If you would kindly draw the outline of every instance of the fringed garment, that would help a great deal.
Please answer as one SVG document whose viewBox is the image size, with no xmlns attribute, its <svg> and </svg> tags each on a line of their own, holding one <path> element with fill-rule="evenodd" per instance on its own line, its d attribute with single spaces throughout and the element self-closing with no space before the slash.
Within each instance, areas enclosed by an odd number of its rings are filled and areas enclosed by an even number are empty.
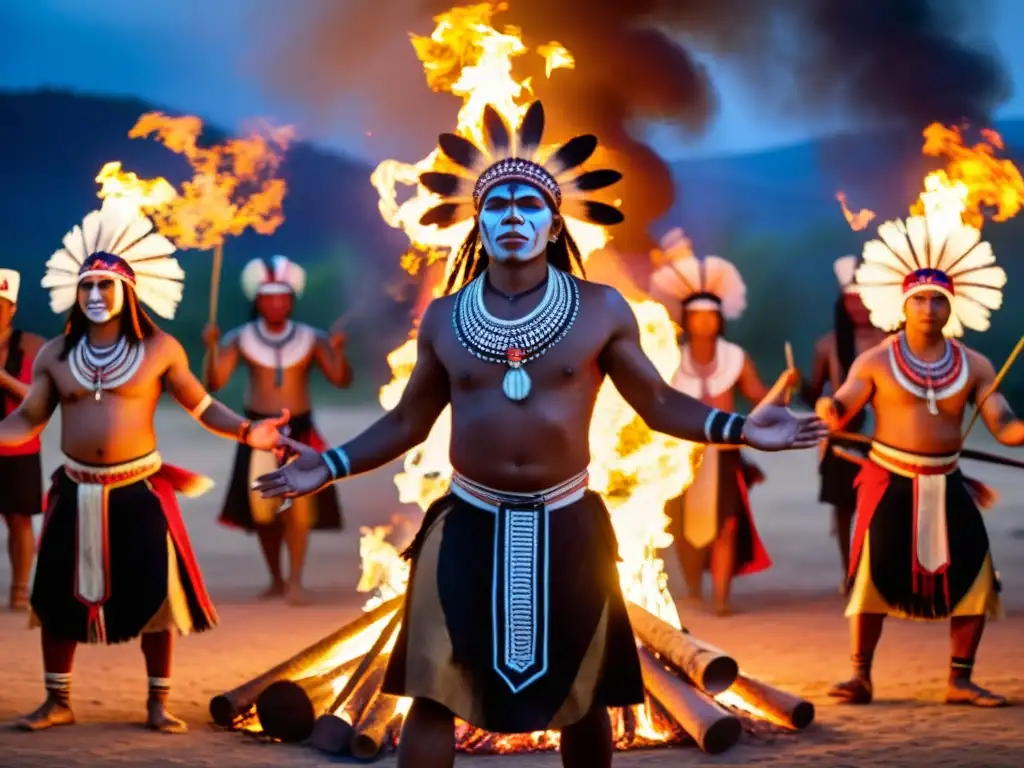
<svg viewBox="0 0 1024 768">
<path fill-rule="evenodd" d="M 1000 587 L 992 559 L 986 530 L 975 498 L 977 483 L 964 477 L 957 465 L 958 455 L 926 456 L 904 452 L 876 442 L 857 479 L 858 505 L 854 529 L 849 577 L 850 595 L 846 616 L 870 613 L 925 620 L 939 620 L 954 616 L 985 616 L 995 619 L 1001 615 Z"/>
<path fill-rule="evenodd" d="M 275 470 L 280 466 L 272 452 L 255 450 L 243 443 L 238 443 L 230 482 L 219 519 L 222 524 L 251 531 L 273 522 L 281 503 L 281 499 L 265 499 L 251 488 L 252 482 L 261 475 Z M 335 484 L 331 484 L 311 496 L 295 502 L 309 504 L 310 525 L 313 530 L 341 530 L 343 526 L 342 510 Z M 323 452 L 329 447 L 314 425 L 311 413 L 292 415 L 288 425 L 290 438 Z M 273 417 L 246 410 L 246 417 L 255 421 Z"/>
<path fill-rule="evenodd" d="M 213 485 L 209 479 L 163 463 L 159 454 L 155 452 L 125 464 L 101 466 L 87 465 L 68 459 L 53 475 L 40 539 L 36 575 L 31 597 L 32 622 L 58 637 L 79 642 L 112 644 L 127 641 L 144 633 L 176 629 L 182 634 L 210 629 L 217 623 L 216 613 L 203 581 L 176 499 L 176 492 L 197 497 Z"/>
<path fill-rule="evenodd" d="M 388 665 L 383 690 L 388 694 L 426 698 L 439 703 L 470 724 L 492 732 L 525 732 L 562 728 L 581 720 L 594 706 L 615 707 L 642 703 L 643 685 L 633 633 L 619 585 L 617 545 L 610 518 L 601 497 L 586 488 L 586 472 L 558 487 L 534 496 L 507 494 L 483 487 L 456 475 L 450 493 L 431 506 L 409 551 L 413 566 L 406 596 L 404 620 Z"/>
</svg>

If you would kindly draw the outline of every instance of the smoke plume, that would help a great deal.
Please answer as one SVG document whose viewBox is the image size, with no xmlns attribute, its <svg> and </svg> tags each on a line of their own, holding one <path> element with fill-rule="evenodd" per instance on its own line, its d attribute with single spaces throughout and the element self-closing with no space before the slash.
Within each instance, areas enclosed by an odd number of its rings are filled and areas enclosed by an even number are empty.
<svg viewBox="0 0 1024 768">
<path fill-rule="evenodd" d="M 529 49 L 555 40 L 574 54 L 577 68 L 545 78 L 542 58 L 528 55 L 516 59 L 517 74 L 531 74 L 537 95 L 544 100 L 553 140 L 581 131 L 596 133 L 626 178 L 616 188 L 628 223 L 616 228 L 616 242 L 627 250 L 649 250 L 648 224 L 667 212 L 676 194 L 668 166 L 644 140 L 638 126 L 651 121 L 667 122 L 692 135 L 700 135 L 715 114 L 719 97 L 696 53 L 712 56 L 741 72 L 767 113 L 805 119 L 841 112 L 851 122 L 897 124 L 917 133 L 931 121 L 984 123 L 1010 89 L 1000 62 L 980 45 L 971 48 L 962 35 L 984 11 L 985 0 L 594 0 L 510 0 L 508 9 L 494 17 L 495 27 L 518 26 Z M 407 33 L 430 34 L 433 15 L 458 4 L 449 0 L 330 0 L 301 6 L 318 9 L 300 34 L 285 41 L 270 62 L 276 87 L 333 115 L 342 104 L 354 108 L 372 131 L 402 138 L 422 156 L 432 147 L 437 133 L 451 128 L 456 103 L 451 95 L 430 93 Z"/>
</svg>

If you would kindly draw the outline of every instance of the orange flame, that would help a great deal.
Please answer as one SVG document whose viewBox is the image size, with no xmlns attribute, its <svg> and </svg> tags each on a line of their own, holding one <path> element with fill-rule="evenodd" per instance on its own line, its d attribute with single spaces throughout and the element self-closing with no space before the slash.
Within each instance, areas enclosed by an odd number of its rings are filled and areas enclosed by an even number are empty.
<svg viewBox="0 0 1024 768">
<path fill-rule="evenodd" d="M 101 198 L 110 196 L 131 197 L 154 221 L 160 232 L 182 249 L 208 250 L 222 244 L 227 236 L 238 236 L 248 228 L 264 235 L 272 234 L 284 220 L 282 206 L 287 184 L 276 175 L 285 151 L 296 134 L 291 126 L 275 127 L 262 123 L 248 136 L 209 147 L 198 146 L 203 121 L 194 116 L 172 117 L 152 111 L 141 116 L 129 133 L 130 138 L 154 137 L 170 150 L 187 158 L 194 172 L 193 178 L 183 183 L 179 194 L 164 179 L 140 180 L 135 174 L 122 171 L 118 162 L 105 164 L 96 180 L 104 185 L 98 194 Z"/>
<path fill-rule="evenodd" d="M 847 198 L 844 192 L 841 191 L 836 193 L 836 198 L 840 204 L 844 216 L 853 231 L 859 231 L 865 229 L 868 225 L 876 216 L 875 212 L 868 209 L 861 209 L 855 213 L 848 209 Z"/>
<path fill-rule="evenodd" d="M 1002 222 L 1014 217 L 1024 204 L 1024 180 L 1019 169 L 1008 159 L 997 157 L 997 151 L 1002 152 L 1005 146 L 1000 135 L 992 129 L 981 130 L 982 141 L 970 146 L 966 145 L 959 129 L 932 123 L 923 132 L 925 142 L 922 150 L 925 155 L 947 158 L 946 168 L 928 174 L 924 181 L 924 189 L 910 209 L 911 214 L 962 222 L 978 228 L 982 227 L 987 213 L 993 221 Z"/>
</svg>

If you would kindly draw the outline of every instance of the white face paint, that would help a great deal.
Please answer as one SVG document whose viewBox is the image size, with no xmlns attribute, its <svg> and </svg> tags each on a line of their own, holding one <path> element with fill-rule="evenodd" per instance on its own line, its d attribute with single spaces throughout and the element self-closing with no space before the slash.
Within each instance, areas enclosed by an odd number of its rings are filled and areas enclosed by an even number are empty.
<svg viewBox="0 0 1024 768">
<path fill-rule="evenodd" d="M 557 232 L 555 214 L 544 196 L 533 186 L 520 182 L 507 182 L 493 187 L 482 201 L 478 219 L 483 244 L 490 257 L 500 262 L 525 262 L 536 258 L 544 252 L 551 237 Z"/>
<path fill-rule="evenodd" d="M 124 301 L 124 290 L 121 280 L 115 278 L 103 276 L 88 277 L 80 282 L 78 293 L 79 305 L 88 320 L 93 323 L 100 324 L 107 322 L 121 313 Z"/>
</svg>

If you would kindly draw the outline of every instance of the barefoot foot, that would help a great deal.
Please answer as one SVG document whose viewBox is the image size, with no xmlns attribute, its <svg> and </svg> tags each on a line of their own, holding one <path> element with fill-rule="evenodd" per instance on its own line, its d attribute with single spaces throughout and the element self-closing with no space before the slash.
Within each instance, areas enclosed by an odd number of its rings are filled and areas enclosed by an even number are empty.
<svg viewBox="0 0 1024 768">
<path fill-rule="evenodd" d="M 873 696 L 873 686 L 869 680 L 855 677 L 851 680 L 839 683 L 831 687 L 828 692 L 828 696 L 839 699 L 841 703 L 864 705 L 871 703 Z"/>
<path fill-rule="evenodd" d="M 268 588 L 259 593 L 258 598 L 261 600 L 268 600 L 278 598 L 285 595 L 285 586 L 283 582 L 273 582 Z"/>
<path fill-rule="evenodd" d="M 733 615 L 730 603 L 727 601 L 716 602 L 715 609 L 715 614 L 719 617 L 729 617 Z"/>
<path fill-rule="evenodd" d="M 951 681 L 948 687 L 945 702 L 949 704 L 960 704 L 981 707 L 1000 707 L 1008 705 L 1007 698 L 987 690 L 968 681 Z"/>
<path fill-rule="evenodd" d="M 69 705 L 56 699 L 48 698 L 37 710 L 16 720 L 13 725 L 17 729 L 27 731 L 38 731 L 61 725 L 71 725 L 75 723 L 75 717 Z"/>
<path fill-rule="evenodd" d="M 188 731 L 186 723 L 170 714 L 162 702 L 153 701 L 148 704 L 148 715 L 145 725 L 148 729 L 167 734 L 182 734 Z"/>
<path fill-rule="evenodd" d="M 288 605 L 295 607 L 307 606 L 313 603 L 312 597 L 305 589 L 300 586 L 289 586 L 285 594 L 285 600 Z"/>
</svg>

